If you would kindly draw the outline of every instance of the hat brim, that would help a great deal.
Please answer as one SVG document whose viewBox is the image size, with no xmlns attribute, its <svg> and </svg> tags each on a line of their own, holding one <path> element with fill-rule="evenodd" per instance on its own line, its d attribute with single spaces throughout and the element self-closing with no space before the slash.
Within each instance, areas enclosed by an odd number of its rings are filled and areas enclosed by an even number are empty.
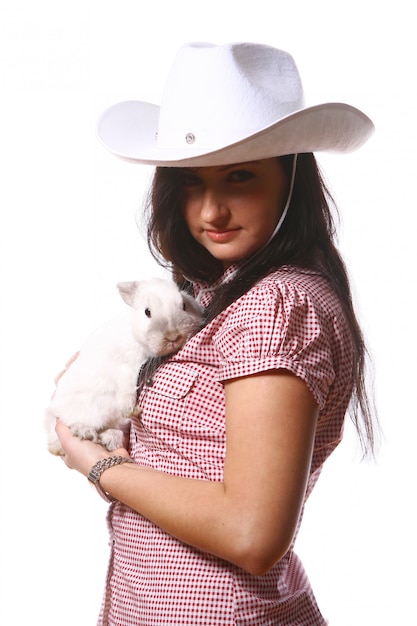
<svg viewBox="0 0 417 626">
<path fill-rule="evenodd" d="M 157 139 L 159 112 L 159 106 L 142 101 L 127 101 L 113 105 L 102 114 L 97 125 L 97 135 L 102 144 L 115 155 L 124 160 L 145 164 L 170 167 L 224 165 L 262 159 L 290 154 L 322 151 L 344 153 L 352 152 L 364 144 L 374 132 L 374 126 L 371 120 L 359 109 L 343 103 L 327 103 L 309 107 L 295 112 L 266 127 L 261 129 L 227 145 L 209 146 L 199 146 L 198 142 L 175 147 L 159 146 Z"/>
</svg>

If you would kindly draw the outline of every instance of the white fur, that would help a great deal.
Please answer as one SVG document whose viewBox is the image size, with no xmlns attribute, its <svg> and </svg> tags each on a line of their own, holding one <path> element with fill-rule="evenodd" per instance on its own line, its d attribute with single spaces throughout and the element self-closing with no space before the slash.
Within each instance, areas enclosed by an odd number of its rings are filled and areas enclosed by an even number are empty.
<svg viewBox="0 0 417 626">
<path fill-rule="evenodd" d="M 129 417 L 135 409 L 137 376 L 141 365 L 150 356 L 163 356 L 176 352 L 199 327 L 202 309 L 191 296 L 179 290 L 173 281 L 161 278 L 121 283 L 117 285 L 120 295 L 129 307 L 90 336 L 82 348 L 78 357 L 60 378 L 53 398 L 45 414 L 48 449 L 52 454 L 62 455 L 63 451 L 55 434 L 55 425 L 57 416 L 71 428 L 72 432 L 81 438 L 99 442 L 110 451 L 122 446 L 123 440 L 123 430 L 129 423 Z"/>
</svg>

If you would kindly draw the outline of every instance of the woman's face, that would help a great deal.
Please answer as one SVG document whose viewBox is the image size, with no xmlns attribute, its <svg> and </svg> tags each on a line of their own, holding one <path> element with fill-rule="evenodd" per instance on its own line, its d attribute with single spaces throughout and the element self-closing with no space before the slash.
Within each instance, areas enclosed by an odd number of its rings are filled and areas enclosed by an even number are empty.
<svg viewBox="0 0 417 626">
<path fill-rule="evenodd" d="M 184 169 L 182 182 L 183 196 L 183 215 L 192 236 L 217 259 L 221 261 L 226 268 L 233 263 L 247 257 L 262 247 L 269 239 L 282 213 L 287 197 L 289 184 L 288 175 L 281 160 L 275 157 L 269 159 L 225 166 L 219 166 Z"/>
</svg>

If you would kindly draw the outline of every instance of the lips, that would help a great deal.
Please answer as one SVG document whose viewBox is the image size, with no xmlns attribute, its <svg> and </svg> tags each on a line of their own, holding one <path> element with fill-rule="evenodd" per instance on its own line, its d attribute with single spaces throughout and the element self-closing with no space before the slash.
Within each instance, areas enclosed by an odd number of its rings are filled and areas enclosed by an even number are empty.
<svg viewBox="0 0 417 626">
<path fill-rule="evenodd" d="M 207 236 L 211 241 L 219 243 L 224 243 L 229 241 L 233 239 L 239 229 L 230 229 L 226 230 L 205 230 Z"/>
</svg>

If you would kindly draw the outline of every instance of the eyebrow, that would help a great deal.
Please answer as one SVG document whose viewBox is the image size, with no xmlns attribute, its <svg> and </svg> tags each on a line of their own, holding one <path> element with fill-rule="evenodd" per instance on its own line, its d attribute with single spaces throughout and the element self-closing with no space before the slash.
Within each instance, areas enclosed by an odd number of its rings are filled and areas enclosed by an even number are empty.
<svg viewBox="0 0 417 626">
<path fill-rule="evenodd" d="M 250 161 L 246 162 L 242 162 L 220 166 L 220 171 L 224 171 L 228 169 L 232 169 L 236 167 L 242 167 L 253 166 L 258 164 L 258 161 Z"/>
</svg>

